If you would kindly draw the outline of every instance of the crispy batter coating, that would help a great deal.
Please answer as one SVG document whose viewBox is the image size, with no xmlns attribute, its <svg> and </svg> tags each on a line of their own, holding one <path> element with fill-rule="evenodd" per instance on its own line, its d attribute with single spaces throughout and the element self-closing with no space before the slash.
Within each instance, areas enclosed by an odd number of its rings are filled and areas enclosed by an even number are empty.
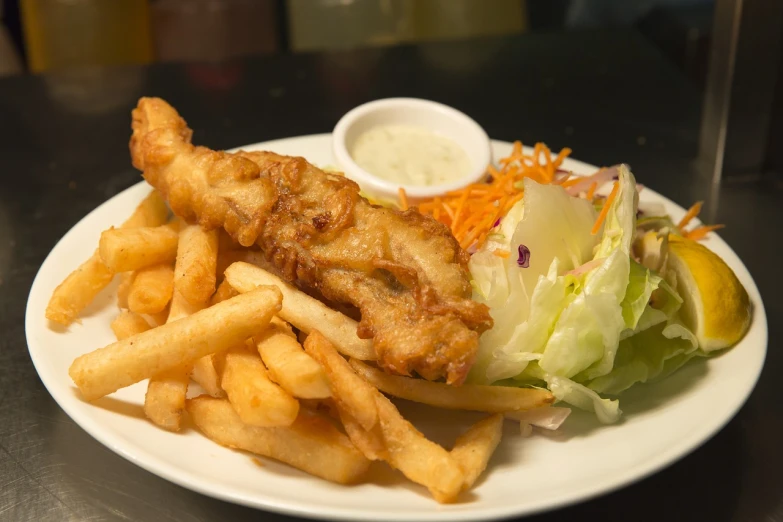
<svg viewBox="0 0 783 522">
<path fill-rule="evenodd" d="M 445 379 L 452 384 L 461 384 L 474 361 L 479 334 L 493 325 L 486 306 L 472 301 L 467 266 L 468 257 L 446 227 L 413 209 L 403 212 L 372 205 L 360 195 L 357 184 L 338 174 L 326 173 L 298 157 L 287 157 L 268 152 L 225 153 L 191 145 L 192 132 L 177 112 L 163 100 L 143 97 L 134 111 L 130 146 L 133 163 L 164 196 L 177 216 L 210 229 L 222 227 L 244 247 L 256 243 L 279 275 L 305 289 L 315 290 L 330 301 L 355 305 L 361 312 L 359 336 L 372 339 L 381 367 L 392 373 L 409 375 L 415 372 L 429 380 Z"/>
</svg>

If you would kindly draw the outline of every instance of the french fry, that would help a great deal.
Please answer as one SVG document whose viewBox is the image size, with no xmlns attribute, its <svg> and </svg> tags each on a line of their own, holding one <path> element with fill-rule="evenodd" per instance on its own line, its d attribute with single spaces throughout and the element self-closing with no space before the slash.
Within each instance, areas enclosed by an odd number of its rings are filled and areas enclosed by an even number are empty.
<svg viewBox="0 0 783 522">
<path fill-rule="evenodd" d="M 226 351 L 221 384 L 227 395 L 230 402 L 243 422 L 250 425 L 266 427 L 291 425 L 297 417 L 299 410 L 299 402 L 279 386 L 271 381 L 259 355 L 248 350 L 244 344 Z"/>
<path fill-rule="evenodd" d="M 179 295 L 191 303 L 200 307 L 209 301 L 210 297 L 215 291 L 215 267 L 218 250 L 218 230 L 206 231 L 198 225 L 189 225 L 183 224 L 179 230 L 174 279 L 174 286 Z M 194 362 L 191 368 L 190 377 L 202 387 L 206 392 L 215 397 L 221 397 L 225 396 L 220 384 L 220 378 L 215 367 L 214 355 L 210 354 Z"/>
<path fill-rule="evenodd" d="M 336 351 L 331 343 L 318 331 L 315 330 L 309 334 L 304 346 L 305 351 L 323 367 L 328 377 L 332 395 L 339 409 L 346 412 L 357 421 L 364 430 L 369 431 L 378 424 L 378 416 L 374 396 L 377 391 L 351 369 L 346 360 Z"/>
<path fill-rule="evenodd" d="M 120 274 L 120 278 L 117 290 L 117 303 L 119 308 L 128 309 L 128 297 L 135 273 L 136 272 L 124 272 Z"/>
<path fill-rule="evenodd" d="M 179 431 L 181 427 L 181 417 L 184 409 L 188 385 L 190 378 L 190 366 L 186 364 L 160 372 L 150 378 L 147 388 L 143 409 L 146 416 L 155 424 L 170 431 Z"/>
<path fill-rule="evenodd" d="M 123 311 L 111 322 L 111 327 L 118 341 L 122 340 L 150 329 L 151 327 L 147 321 L 142 316 L 130 311 Z"/>
<path fill-rule="evenodd" d="M 206 393 L 214 397 L 219 398 L 225 397 L 225 393 L 221 385 L 221 379 L 220 374 L 217 369 L 217 360 L 218 354 L 210 354 L 195 361 L 192 366 L 190 378 L 202 387 Z"/>
<path fill-rule="evenodd" d="M 444 448 L 429 440 L 412 425 L 402 417 L 394 404 L 372 387 L 374 391 L 380 423 L 380 428 L 387 451 L 389 464 L 403 473 L 407 478 L 428 488 L 433 497 L 440 503 L 453 502 L 461 491 L 465 480 L 464 474 L 458 462 Z"/>
<path fill-rule="evenodd" d="M 190 376 L 191 367 L 190 363 L 163 371 L 149 378 L 143 407 L 145 414 L 153 423 L 170 431 L 179 431 L 181 424 L 181 418 L 185 403 Z M 165 323 L 172 322 L 189 316 L 203 308 L 203 306 L 194 305 L 189 302 L 177 292 L 173 291 L 169 313 Z"/>
<path fill-rule="evenodd" d="M 281 307 L 282 295 L 276 287 L 263 287 L 251 293 L 240 295 L 180 320 L 174 321 L 78 357 L 71 365 L 69 374 L 87 400 L 93 400 L 172 368 L 192 362 L 201 357 L 224 350 L 262 332 Z"/>
<path fill-rule="evenodd" d="M 144 314 L 145 319 L 147 319 L 153 327 L 157 327 L 165 324 L 168 320 L 169 313 L 170 307 L 168 306 L 161 311 L 153 314 Z"/>
<path fill-rule="evenodd" d="M 236 262 L 245 262 L 266 270 L 271 267 L 270 263 L 265 260 L 262 252 L 245 249 L 230 249 L 219 251 L 216 271 L 219 277 L 223 277 L 227 268 L 232 264 Z"/>
<path fill-rule="evenodd" d="M 283 427 L 258 427 L 245 425 L 228 401 L 205 396 L 201 396 L 187 401 L 187 410 L 199 430 L 218 444 L 247 451 L 283 462 L 308 473 L 336 483 L 349 484 L 358 482 L 366 472 L 370 463 L 330 421 L 321 416 L 302 412 L 291 426 Z"/>
<path fill-rule="evenodd" d="M 235 296 L 239 294 L 225 279 L 220 284 L 215 292 L 215 294 L 211 297 L 210 304 L 213 305 Z"/>
<path fill-rule="evenodd" d="M 355 446 L 360 451 L 370 460 L 388 461 L 390 457 L 384 440 L 383 435 L 377 425 L 370 430 L 366 430 L 345 410 L 337 407 L 338 416 L 349 438 Z"/>
<path fill-rule="evenodd" d="M 293 396 L 304 399 L 319 399 L 331 397 L 329 382 L 321 365 L 306 353 L 293 335 L 289 327 L 277 318 L 273 318 L 270 325 L 257 339 L 257 348 L 272 380 Z"/>
<path fill-rule="evenodd" d="M 48 319 L 63 325 L 68 326 L 95 297 L 102 290 L 110 283 L 114 276 L 114 272 L 105 265 L 96 251 L 91 257 L 70 274 L 66 278 L 55 290 L 48 304 L 45 315 Z"/>
<path fill-rule="evenodd" d="M 451 452 L 452 457 L 459 463 L 465 475 L 463 486 L 463 490 L 470 489 L 481 474 L 486 468 L 491 457 L 501 440 L 504 418 L 502 414 L 493 414 L 471 426 L 467 431 L 458 438 Z"/>
<path fill-rule="evenodd" d="M 114 272 L 107 267 L 96 250 L 91 257 L 70 274 L 66 278 L 54 291 L 47 306 L 45 314 L 47 318 L 64 326 L 70 325 L 77 317 L 110 282 L 113 278 Z M 123 224 L 121 228 L 151 227 L 161 225 L 165 222 L 168 211 L 164 200 L 157 191 L 153 191 L 139 205 L 134 212 Z"/>
<path fill-rule="evenodd" d="M 162 196 L 157 190 L 153 190 L 137 207 L 132 214 L 121 226 L 121 228 L 155 227 L 166 223 L 169 212 L 165 201 Z"/>
<path fill-rule="evenodd" d="M 231 286 L 242 294 L 260 285 L 273 285 L 278 287 L 284 295 L 283 307 L 279 316 L 307 334 L 317 328 L 342 354 L 361 360 L 373 360 L 377 358 L 370 340 L 357 337 L 357 323 L 352 319 L 328 307 L 316 299 L 295 288 L 263 269 L 245 262 L 237 262 L 227 268 L 225 274 Z"/>
<path fill-rule="evenodd" d="M 545 390 L 513 387 L 474 385 L 453 386 L 442 383 L 391 375 L 356 360 L 351 360 L 350 364 L 357 373 L 384 393 L 397 397 L 446 409 L 481 411 L 493 413 L 528 410 L 550 404 L 555 400 L 552 394 Z"/>
<path fill-rule="evenodd" d="M 199 224 L 184 226 L 180 231 L 178 244 L 175 287 L 188 300 L 195 303 L 207 302 L 215 291 L 216 279 L 216 267 L 218 251 L 218 230 L 206 231 Z"/>
<path fill-rule="evenodd" d="M 172 296 L 174 284 L 174 270 L 169 264 L 162 264 L 141 269 L 136 272 L 130 287 L 127 298 L 128 307 L 131 311 L 141 314 L 157 314 L 164 310 L 170 301 Z"/>
<path fill-rule="evenodd" d="M 394 405 L 375 388 L 353 371 L 347 361 L 340 356 L 330 342 L 315 329 L 308 336 L 304 349 L 324 366 L 330 381 L 332 393 L 349 436 L 356 446 L 369 458 L 384 460 L 414 482 L 424 485 L 438 502 L 450 502 L 456 499 L 464 484 L 465 476 L 459 464 L 444 448 L 427 439 L 407 421 L 402 417 Z M 368 429 L 364 423 L 351 423 L 350 417 L 355 418 L 356 411 L 365 416 L 377 418 L 377 423 Z M 364 409 L 375 409 L 374 415 Z"/>
<path fill-rule="evenodd" d="M 123 272 L 135 270 L 154 265 L 170 263 L 175 260 L 177 252 L 178 233 L 166 225 L 155 227 L 145 227 L 130 229 L 110 229 L 102 232 L 99 247 L 100 258 L 112 272 Z"/>
</svg>

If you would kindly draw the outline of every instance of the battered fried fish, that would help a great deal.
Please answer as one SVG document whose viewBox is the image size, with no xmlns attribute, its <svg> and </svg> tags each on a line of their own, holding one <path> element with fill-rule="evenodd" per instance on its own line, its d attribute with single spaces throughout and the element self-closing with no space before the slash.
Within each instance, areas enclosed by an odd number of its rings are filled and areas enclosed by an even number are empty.
<svg viewBox="0 0 783 522">
<path fill-rule="evenodd" d="M 134 111 L 130 147 L 134 166 L 143 172 L 145 178 L 164 195 L 176 216 L 211 229 L 221 227 L 245 247 L 256 243 L 280 276 L 306 289 L 318 290 L 327 300 L 357 306 L 361 313 L 359 336 L 372 339 L 381 366 L 391 373 L 410 375 L 414 372 L 429 380 L 445 379 L 452 384 L 461 384 L 474 361 L 479 334 L 493 325 L 487 307 L 472 300 L 467 267 L 468 257 L 445 226 L 413 210 L 401 212 L 373 205 L 359 195 L 359 186 L 341 175 L 323 172 L 299 157 L 287 157 L 268 152 L 243 152 L 232 154 L 191 145 L 192 132 L 176 111 L 162 99 L 142 98 Z"/>
</svg>

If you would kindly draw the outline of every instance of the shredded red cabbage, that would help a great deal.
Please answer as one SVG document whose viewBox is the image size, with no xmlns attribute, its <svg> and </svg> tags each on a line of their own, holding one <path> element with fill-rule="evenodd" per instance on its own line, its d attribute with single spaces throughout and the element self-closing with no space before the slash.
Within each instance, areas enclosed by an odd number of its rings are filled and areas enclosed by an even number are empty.
<svg viewBox="0 0 783 522">
<path fill-rule="evenodd" d="M 531 254 L 529 248 L 523 244 L 518 245 L 518 254 L 517 265 L 522 268 L 528 268 Z"/>
</svg>

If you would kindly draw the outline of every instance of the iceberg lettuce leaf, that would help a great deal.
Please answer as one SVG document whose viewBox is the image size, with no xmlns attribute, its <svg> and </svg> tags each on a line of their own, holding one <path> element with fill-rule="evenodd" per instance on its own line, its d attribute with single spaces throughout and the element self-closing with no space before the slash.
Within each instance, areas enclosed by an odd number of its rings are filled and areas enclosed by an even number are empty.
<svg viewBox="0 0 783 522">
<path fill-rule="evenodd" d="M 539 365 L 547 374 L 569 378 L 579 375 L 582 379 L 591 379 L 610 372 L 612 368 L 621 333 L 627 328 L 622 305 L 629 285 L 630 267 L 630 249 L 633 238 L 636 209 L 638 197 L 633 176 L 625 165 L 618 167 L 619 181 L 618 192 L 608 211 L 601 240 L 593 259 L 604 259 L 599 265 L 584 274 L 584 285 L 581 292 L 570 302 L 560 316 L 548 341 Z"/>
<path fill-rule="evenodd" d="M 590 389 L 600 393 L 616 395 L 636 384 L 653 381 L 667 376 L 679 368 L 697 354 L 698 344 L 693 333 L 680 324 L 673 322 L 669 324 L 659 324 L 636 334 L 624 340 L 620 344 L 612 371 L 591 381 L 588 385 Z"/>
<path fill-rule="evenodd" d="M 590 259 L 599 238 L 589 233 L 597 213 L 587 200 L 570 197 L 561 186 L 543 185 L 526 178 L 524 199 L 515 205 L 501 222 L 493 239 L 471 258 L 469 265 L 473 280 L 474 298 L 488 305 L 495 324 L 493 328 L 481 336 L 477 359 L 469 377 L 470 382 L 489 383 L 521 373 L 528 361 L 538 359 L 541 355 L 531 356 L 541 352 L 552 328 L 573 289 L 574 278 L 563 274 Z M 531 252 L 529 265 L 526 269 L 517 265 L 517 246 L 523 243 Z M 512 253 L 507 260 L 491 253 L 498 248 L 506 249 Z M 491 375 L 486 374 L 491 366 Z"/>
</svg>

